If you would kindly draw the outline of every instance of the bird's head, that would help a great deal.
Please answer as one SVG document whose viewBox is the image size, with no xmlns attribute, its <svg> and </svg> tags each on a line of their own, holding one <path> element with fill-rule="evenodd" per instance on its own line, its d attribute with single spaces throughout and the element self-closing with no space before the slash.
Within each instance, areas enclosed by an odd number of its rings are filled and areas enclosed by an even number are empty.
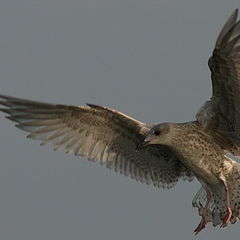
<svg viewBox="0 0 240 240">
<path fill-rule="evenodd" d="M 144 147 L 151 144 L 161 144 L 168 145 L 169 138 L 170 128 L 171 127 L 169 123 L 163 123 L 161 124 L 155 125 L 148 133 L 145 138 L 143 142 L 142 142 L 137 146 L 137 150 L 141 150 Z"/>
</svg>

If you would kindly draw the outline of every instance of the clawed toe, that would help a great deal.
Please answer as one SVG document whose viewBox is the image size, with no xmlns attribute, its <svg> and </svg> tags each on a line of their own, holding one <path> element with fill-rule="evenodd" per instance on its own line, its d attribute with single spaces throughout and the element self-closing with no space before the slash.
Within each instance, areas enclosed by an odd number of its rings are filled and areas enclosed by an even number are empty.
<svg viewBox="0 0 240 240">
<path fill-rule="evenodd" d="M 229 208 L 227 213 L 225 217 L 222 219 L 222 223 L 220 227 L 222 228 L 226 227 L 232 216 L 232 210 Z"/>
<path fill-rule="evenodd" d="M 195 235 L 197 235 L 200 231 L 206 227 L 207 223 L 206 219 L 204 218 L 206 217 L 202 217 L 201 221 L 198 226 L 194 231 Z"/>
</svg>

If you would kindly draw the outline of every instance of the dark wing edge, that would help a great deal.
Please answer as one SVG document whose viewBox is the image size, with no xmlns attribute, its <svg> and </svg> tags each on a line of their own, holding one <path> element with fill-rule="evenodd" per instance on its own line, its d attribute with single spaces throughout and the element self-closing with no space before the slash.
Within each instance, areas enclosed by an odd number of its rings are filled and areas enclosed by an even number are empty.
<svg viewBox="0 0 240 240">
<path fill-rule="evenodd" d="M 235 151 L 235 155 L 239 151 L 240 143 L 240 68 L 240 21 L 237 21 L 238 9 L 236 9 L 231 15 L 225 24 L 218 37 L 216 43 L 213 53 L 209 60 L 209 67 L 211 71 L 212 85 L 212 96 L 211 100 L 206 102 L 204 106 L 199 111 L 196 116 L 197 120 L 203 127 L 212 132 L 213 136 L 216 136 L 216 139 L 227 139 L 224 144 L 228 142 L 229 147 L 226 145 L 227 150 Z"/>
<path fill-rule="evenodd" d="M 158 187 L 169 188 L 173 187 L 179 178 L 186 179 L 190 181 L 193 177 L 192 173 L 187 169 L 183 165 L 167 147 L 158 145 L 149 146 L 138 152 L 135 150 L 138 143 L 142 141 L 149 130 L 149 126 L 113 109 L 90 104 L 87 106 L 70 106 L 46 103 L 22 99 L 0 95 L 0 105 L 4 106 L 0 111 L 5 112 L 8 119 L 17 123 L 16 127 L 29 133 L 28 138 L 40 140 L 42 145 L 52 145 L 54 150 L 65 149 L 66 153 L 75 154 L 93 161 L 97 161 L 109 168 L 121 173 L 143 183 L 152 184 Z"/>
</svg>

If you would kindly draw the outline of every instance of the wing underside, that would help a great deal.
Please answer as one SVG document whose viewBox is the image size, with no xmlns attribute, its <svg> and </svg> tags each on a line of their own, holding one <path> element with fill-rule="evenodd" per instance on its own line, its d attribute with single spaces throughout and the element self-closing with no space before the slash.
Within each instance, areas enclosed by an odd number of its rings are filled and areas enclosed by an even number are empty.
<svg viewBox="0 0 240 240">
<path fill-rule="evenodd" d="M 84 106 L 79 107 L 45 103 L 16 98 L 4 96 L 0 96 L 0 104 L 5 107 L 0 110 L 8 114 L 8 119 L 17 123 L 16 127 L 29 133 L 27 137 L 33 139 L 40 140 L 42 145 L 49 144 L 53 146 L 54 150 L 65 149 L 65 152 L 81 156 L 97 162 L 122 174 L 127 175 L 136 180 L 159 187 L 165 187 L 170 188 L 181 178 L 193 179 L 190 171 L 186 169 L 172 152 L 167 147 L 158 145 L 147 146 L 144 150 L 137 152 L 136 147 L 144 138 L 151 127 L 146 124 L 142 123 L 115 110 L 94 105 Z"/>
</svg>

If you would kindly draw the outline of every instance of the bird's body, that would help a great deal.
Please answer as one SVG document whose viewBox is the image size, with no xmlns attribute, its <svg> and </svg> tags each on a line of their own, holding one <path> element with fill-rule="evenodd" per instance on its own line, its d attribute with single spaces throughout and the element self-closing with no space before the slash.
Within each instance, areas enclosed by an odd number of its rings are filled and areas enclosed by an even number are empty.
<svg viewBox="0 0 240 240">
<path fill-rule="evenodd" d="M 54 150 L 65 149 L 67 153 L 72 153 L 101 163 L 106 166 L 143 183 L 152 184 L 157 187 L 173 187 L 180 178 L 192 181 L 194 176 L 198 179 L 202 186 L 193 199 L 193 206 L 198 208 L 201 221 L 195 232 L 200 232 L 210 221 L 215 226 L 220 224 L 224 228 L 229 222 L 234 223 L 240 218 L 240 164 L 233 159 L 240 155 L 240 21 L 236 22 L 238 11 L 235 10 L 224 26 L 218 37 L 213 54 L 209 60 L 209 65 L 212 75 L 213 94 L 211 100 L 207 101 L 197 114 L 195 121 L 184 123 L 165 123 L 156 125 L 143 123 L 115 110 L 109 108 L 88 104 L 88 106 L 71 106 L 39 102 L 0 95 L 0 104 L 4 106 L 0 110 L 8 114 L 7 118 L 17 123 L 17 127 L 29 133 L 28 137 L 33 139 L 40 140 L 42 145 L 50 144 L 54 146 Z"/>
<path fill-rule="evenodd" d="M 194 173 L 194 175 L 200 179 L 207 184 L 212 185 L 219 183 L 219 178 L 221 167 L 225 164 L 225 159 L 223 149 L 212 139 L 211 135 L 208 135 L 200 125 L 196 122 L 190 122 L 188 123 L 174 124 L 170 124 L 173 132 L 170 142 L 166 144 L 176 155 L 181 162 L 189 169 Z"/>
<path fill-rule="evenodd" d="M 198 179 L 202 186 L 202 187 L 193 200 L 193 206 L 199 208 L 199 214 L 203 217 L 195 232 L 198 233 L 206 226 L 207 222 L 212 221 L 214 226 L 222 223 L 222 227 L 226 226 L 227 222 L 230 221 L 234 223 L 240 216 L 240 164 L 226 154 L 231 152 L 234 148 L 227 149 L 222 147 L 222 141 L 218 141 L 197 121 L 181 123 L 165 123 L 154 126 L 144 140 L 147 144 L 163 144 L 169 147 L 169 148 L 187 169 L 191 169 L 194 176 Z"/>
</svg>

